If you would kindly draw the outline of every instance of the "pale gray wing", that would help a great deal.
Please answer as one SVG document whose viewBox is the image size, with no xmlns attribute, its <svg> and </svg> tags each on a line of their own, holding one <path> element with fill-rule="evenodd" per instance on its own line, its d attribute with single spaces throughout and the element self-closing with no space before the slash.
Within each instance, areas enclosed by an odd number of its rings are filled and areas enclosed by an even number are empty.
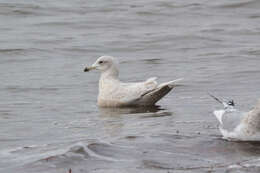
<svg viewBox="0 0 260 173">
<path fill-rule="evenodd" d="M 156 81 L 156 78 L 150 78 L 144 82 L 132 83 L 120 83 L 120 89 L 117 93 L 117 96 L 119 96 L 120 102 L 123 104 L 130 105 L 128 104 L 134 105 L 132 104 L 137 104 L 140 99 L 142 99 L 143 95 L 147 95 L 146 94 L 155 90 L 156 90 L 158 85 Z"/>
<path fill-rule="evenodd" d="M 232 111 L 227 111 L 222 117 L 222 123 L 221 128 L 222 128 L 228 131 L 232 131 L 240 124 L 242 119 L 244 115 L 244 113 L 236 110 Z"/>
<path fill-rule="evenodd" d="M 154 104 L 167 94 L 174 88 L 167 85 L 164 86 L 160 87 L 153 90 L 151 90 L 147 92 L 142 95 L 141 94 L 141 99 L 139 100 L 143 103 L 142 104 L 146 105 L 150 105 Z"/>
<path fill-rule="evenodd" d="M 164 96 L 172 90 L 173 88 L 166 85 L 159 88 L 157 88 L 145 91 L 140 95 L 137 97 L 135 96 L 121 99 L 122 104 L 127 105 L 142 105 L 146 106 L 155 104 L 158 101 Z"/>
<path fill-rule="evenodd" d="M 128 97 L 124 97 L 120 99 L 120 101 L 122 104 L 123 105 L 130 105 L 130 106 L 132 105 L 133 106 L 141 104 L 139 103 L 144 103 L 145 106 L 148 102 L 148 100 L 144 100 L 144 97 L 157 90 L 158 89 L 150 89 L 152 90 L 144 91 L 142 92 L 144 93 L 140 93 L 137 95 L 132 95 Z"/>
</svg>

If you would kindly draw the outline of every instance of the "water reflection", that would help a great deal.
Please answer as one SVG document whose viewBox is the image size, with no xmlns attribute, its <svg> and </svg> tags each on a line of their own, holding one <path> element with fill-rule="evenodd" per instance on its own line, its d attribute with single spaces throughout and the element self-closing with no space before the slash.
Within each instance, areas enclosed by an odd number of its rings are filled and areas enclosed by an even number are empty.
<svg viewBox="0 0 260 173">
<path fill-rule="evenodd" d="M 192 147 L 190 152 L 197 152 L 201 153 L 204 157 L 210 158 L 214 158 L 216 156 L 221 155 L 222 158 L 221 158 L 223 162 L 236 161 L 249 157 L 253 158 L 254 157 L 259 157 L 260 153 L 260 142 L 234 142 L 224 140 L 220 138 L 219 139 L 211 140 L 205 140 L 201 138 L 198 138 L 199 141 Z"/>
<path fill-rule="evenodd" d="M 159 106 L 150 106 L 148 107 L 131 107 L 115 108 L 99 108 L 99 109 L 101 116 L 115 116 L 129 114 L 140 114 L 151 113 L 155 113 L 159 111 L 164 110 L 164 109 Z"/>
<path fill-rule="evenodd" d="M 103 123 L 103 127 L 105 128 L 105 133 L 107 133 L 111 136 L 121 136 L 122 133 L 135 133 L 138 127 L 135 126 L 139 126 L 138 123 L 143 122 L 142 127 L 145 128 L 145 126 L 149 126 L 148 120 L 144 120 L 144 118 L 154 118 L 159 117 L 168 116 L 172 115 L 172 113 L 167 111 L 159 106 L 151 106 L 149 107 L 136 107 L 114 108 L 99 108 L 100 116 L 101 119 Z"/>
<path fill-rule="evenodd" d="M 260 142 L 256 141 L 257 142 L 233 142 L 233 145 L 236 151 L 237 152 L 244 156 L 248 155 L 249 156 L 259 156 L 260 154 Z"/>
</svg>

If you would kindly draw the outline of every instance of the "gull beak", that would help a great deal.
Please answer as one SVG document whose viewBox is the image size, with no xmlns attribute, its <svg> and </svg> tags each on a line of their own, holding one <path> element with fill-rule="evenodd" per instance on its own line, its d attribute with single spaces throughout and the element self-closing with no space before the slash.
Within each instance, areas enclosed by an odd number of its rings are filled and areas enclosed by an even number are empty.
<svg viewBox="0 0 260 173">
<path fill-rule="evenodd" d="M 96 69 L 96 66 L 89 66 L 91 67 L 86 67 L 84 70 L 84 72 L 87 72 L 91 70 Z"/>
</svg>

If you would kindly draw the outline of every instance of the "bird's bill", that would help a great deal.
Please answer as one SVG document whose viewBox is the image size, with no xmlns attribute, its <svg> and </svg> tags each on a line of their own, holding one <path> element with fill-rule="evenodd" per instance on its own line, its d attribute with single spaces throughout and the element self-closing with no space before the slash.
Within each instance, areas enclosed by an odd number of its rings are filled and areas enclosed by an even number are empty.
<svg viewBox="0 0 260 173">
<path fill-rule="evenodd" d="M 209 93 L 207 94 L 221 104 L 223 104 L 223 100 L 222 102 L 220 99 L 213 95 Z"/>
<path fill-rule="evenodd" d="M 84 72 L 86 72 L 96 69 L 96 66 L 92 66 L 88 67 L 85 67 Z"/>
</svg>

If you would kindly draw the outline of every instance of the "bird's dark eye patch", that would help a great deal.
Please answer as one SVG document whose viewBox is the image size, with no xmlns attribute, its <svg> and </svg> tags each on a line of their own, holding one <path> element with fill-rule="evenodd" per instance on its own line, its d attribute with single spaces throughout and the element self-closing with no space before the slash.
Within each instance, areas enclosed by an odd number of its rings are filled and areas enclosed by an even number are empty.
<svg viewBox="0 0 260 173">
<path fill-rule="evenodd" d="M 99 61 L 99 64 L 103 64 L 105 62 L 103 61 Z"/>
<path fill-rule="evenodd" d="M 228 105 L 233 106 L 235 106 L 235 104 L 233 100 L 232 100 L 228 102 Z"/>
</svg>

